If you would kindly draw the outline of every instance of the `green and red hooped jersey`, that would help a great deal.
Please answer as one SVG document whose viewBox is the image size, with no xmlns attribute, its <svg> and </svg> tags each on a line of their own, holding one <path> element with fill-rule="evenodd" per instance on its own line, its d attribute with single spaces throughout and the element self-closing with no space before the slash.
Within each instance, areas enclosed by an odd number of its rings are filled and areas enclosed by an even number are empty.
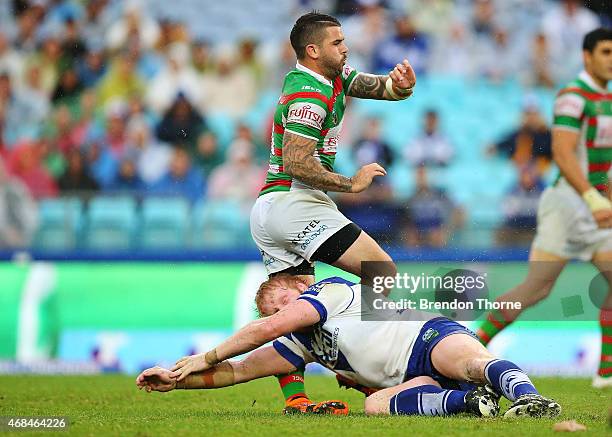
<svg viewBox="0 0 612 437">
<path fill-rule="evenodd" d="M 579 76 L 560 91 L 555 99 L 553 128 L 569 130 L 580 133 L 580 139 L 576 149 L 577 158 L 583 171 L 591 185 L 603 193 L 608 191 L 609 172 L 612 166 L 612 94 L 596 84 L 589 74 L 583 71 Z M 562 181 L 566 183 L 563 177 L 559 176 L 557 182 Z"/>
<path fill-rule="evenodd" d="M 326 169 L 333 172 L 336 151 L 346 105 L 346 95 L 357 73 L 352 67 L 345 65 L 341 74 L 332 81 L 298 63 L 295 69 L 286 75 L 281 94 L 274 115 L 269 165 L 265 183 L 259 195 L 277 191 L 288 191 L 293 186 L 306 186 L 298 181 L 293 181 L 291 177 L 283 171 L 283 138 L 285 131 L 318 141 L 314 155 Z"/>
</svg>

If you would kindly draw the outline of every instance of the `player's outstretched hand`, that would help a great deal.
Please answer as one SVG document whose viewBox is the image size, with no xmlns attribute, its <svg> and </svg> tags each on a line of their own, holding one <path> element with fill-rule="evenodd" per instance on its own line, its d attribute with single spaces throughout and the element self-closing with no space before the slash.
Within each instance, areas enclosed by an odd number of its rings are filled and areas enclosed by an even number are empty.
<svg viewBox="0 0 612 437">
<path fill-rule="evenodd" d="M 184 357 L 178 360 L 172 368 L 172 376 L 177 378 L 178 381 L 181 381 L 189 375 L 189 374 L 206 370 L 212 367 L 205 358 L 205 353 L 198 354 Z"/>
<path fill-rule="evenodd" d="M 592 213 L 595 220 L 599 228 L 612 228 L 612 209 L 600 209 L 602 210 L 593 211 Z"/>
<path fill-rule="evenodd" d="M 414 87 L 416 83 L 416 77 L 415 73 L 408 60 L 405 58 L 401 64 L 398 63 L 395 67 L 389 74 L 389 76 L 392 80 L 394 86 L 399 89 L 405 90 L 410 89 Z"/>
<path fill-rule="evenodd" d="M 157 366 L 152 368 L 147 369 L 140 373 L 136 379 L 136 385 L 140 390 L 144 389 L 148 392 L 154 391 L 165 392 L 175 389 L 176 385 L 176 378 L 172 377 L 172 371 Z"/>
<path fill-rule="evenodd" d="M 368 188 L 371 184 L 374 177 L 379 176 L 384 176 L 387 174 L 385 169 L 377 163 L 372 163 L 363 166 L 359 169 L 351 179 L 352 182 L 351 193 L 358 193 L 363 191 Z"/>
</svg>

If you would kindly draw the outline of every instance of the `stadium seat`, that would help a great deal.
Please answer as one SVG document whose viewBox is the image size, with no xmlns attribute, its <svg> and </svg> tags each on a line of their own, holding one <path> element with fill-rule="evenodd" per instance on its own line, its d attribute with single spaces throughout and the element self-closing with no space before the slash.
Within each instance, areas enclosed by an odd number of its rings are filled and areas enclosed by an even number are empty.
<svg viewBox="0 0 612 437">
<path fill-rule="evenodd" d="M 142 210 L 141 246 L 144 248 L 176 248 L 185 246 L 189 228 L 189 204 L 183 197 L 153 197 L 143 199 Z"/>
<path fill-rule="evenodd" d="M 67 250 L 74 249 L 78 244 L 78 236 L 81 230 L 82 224 L 82 203 L 80 199 L 73 197 L 66 197 L 57 199 L 44 199 L 39 204 L 39 218 L 40 222 L 34 240 L 34 246 L 39 249 L 48 250 Z"/>
<path fill-rule="evenodd" d="M 85 243 L 88 248 L 100 250 L 123 250 L 130 249 L 133 245 L 138 223 L 138 218 L 136 208 L 136 202 L 134 198 L 123 196 L 114 197 L 108 196 L 95 197 L 90 201 L 87 213 L 87 223 Z"/>
<path fill-rule="evenodd" d="M 224 200 L 212 200 L 199 204 L 194 207 L 193 221 L 193 230 L 192 241 L 194 246 L 202 248 L 242 248 L 246 245 L 253 245 L 249 227 L 249 209 L 244 207 L 237 202 Z"/>
</svg>

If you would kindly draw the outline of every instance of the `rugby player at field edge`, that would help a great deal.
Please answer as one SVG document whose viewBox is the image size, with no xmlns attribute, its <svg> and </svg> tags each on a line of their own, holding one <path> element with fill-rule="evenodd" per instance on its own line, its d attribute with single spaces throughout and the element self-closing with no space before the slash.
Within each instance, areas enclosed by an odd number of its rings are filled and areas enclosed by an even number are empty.
<svg viewBox="0 0 612 437">
<path fill-rule="evenodd" d="M 297 58 L 296 68 L 286 75 L 274 116 L 268 174 L 250 216 L 251 234 L 261 253 L 269 277 L 282 273 L 300 276 L 309 284 L 314 283 L 314 261 L 327 263 L 359 276 L 364 284 L 369 284 L 376 275 L 394 275 L 396 270 L 391 258 L 371 237 L 341 213 L 326 191 L 359 193 L 368 188 L 374 177 L 386 175 L 386 170 L 375 162 L 362 167 L 351 178 L 334 172 L 334 162 L 346 106 L 346 97 L 385 100 L 404 100 L 410 96 L 416 81 L 414 71 L 407 60 L 400 61 L 388 75 L 376 75 L 358 72 L 347 64 L 348 50 L 339 21 L 333 16 L 312 12 L 299 17 L 290 33 L 290 41 Z M 305 392 L 303 368 L 293 373 L 278 377 L 286 402 L 285 412 L 304 412 L 344 414 L 349 410 L 342 401 L 328 401 L 317 404 L 309 400 Z M 362 272 L 361 261 L 384 261 L 376 264 L 377 271 Z"/>
<path fill-rule="evenodd" d="M 415 313 L 407 314 L 408 318 L 364 322 L 362 318 L 368 307 L 362 308 L 361 285 L 336 277 L 326 279 L 309 287 L 296 276 L 278 275 L 261 284 L 256 297 L 257 308 L 264 317 L 247 325 L 221 344 L 205 354 L 181 358 L 171 370 L 156 367 L 143 371 L 136 379 L 137 386 L 146 390 L 167 391 L 177 388 L 219 388 L 292 370 L 311 362 L 317 362 L 341 376 L 364 386 L 381 389 L 365 398 L 365 414 L 449 415 L 467 412 L 478 416 L 495 417 L 499 410 L 498 400 L 502 395 L 512 402 L 504 417 L 554 417 L 561 413 L 559 403 L 541 396 L 527 375 L 514 363 L 494 357 L 467 328 L 451 320 L 434 315 L 414 320 Z M 254 350 L 272 340 L 272 346 L 260 348 L 240 361 L 226 361 L 231 358 Z"/>
<path fill-rule="evenodd" d="M 538 209 L 537 230 L 529 256 L 529 271 L 522 283 L 495 300 L 499 302 L 521 303 L 520 309 L 503 309 L 489 313 L 476 332 L 485 346 L 502 330 L 512 323 L 523 311 L 548 297 L 568 261 L 574 259 L 591 262 L 605 278 L 608 288 L 600 308 L 601 352 L 599 369 L 592 382 L 594 388 L 612 388 L 612 266 L 612 208 L 609 172 L 612 164 L 612 94 L 606 89 L 612 77 L 612 28 L 599 28 L 588 33 L 583 39 L 583 57 L 585 70 L 573 81 L 561 90 L 555 99 L 552 138 L 553 157 L 561 172 L 552 186 L 547 188 L 541 197 Z"/>
</svg>

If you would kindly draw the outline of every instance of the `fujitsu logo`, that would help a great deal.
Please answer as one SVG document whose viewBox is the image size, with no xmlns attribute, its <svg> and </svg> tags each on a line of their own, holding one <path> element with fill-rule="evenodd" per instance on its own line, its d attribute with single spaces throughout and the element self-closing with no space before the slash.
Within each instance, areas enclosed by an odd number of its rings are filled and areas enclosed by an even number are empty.
<svg viewBox="0 0 612 437">
<path fill-rule="evenodd" d="M 311 105 L 300 106 L 295 109 L 291 109 L 288 114 L 288 118 L 291 119 L 311 120 L 320 125 L 324 122 L 323 118 L 320 114 L 313 110 Z"/>
</svg>

